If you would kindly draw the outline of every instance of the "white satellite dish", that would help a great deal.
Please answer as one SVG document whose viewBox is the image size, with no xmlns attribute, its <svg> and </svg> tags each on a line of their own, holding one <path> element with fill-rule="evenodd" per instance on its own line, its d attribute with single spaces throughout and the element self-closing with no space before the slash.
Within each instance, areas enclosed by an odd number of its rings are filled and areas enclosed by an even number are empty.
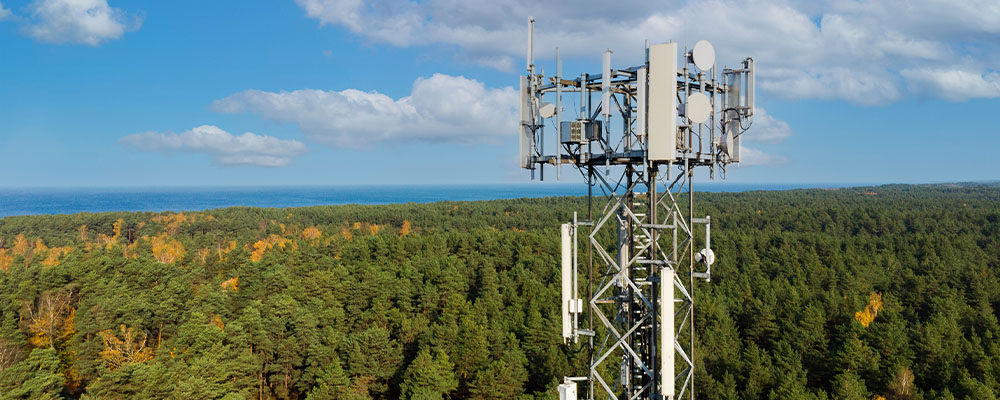
<svg viewBox="0 0 1000 400">
<path fill-rule="evenodd" d="M 719 145 L 725 153 L 731 157 L 733 156 L 735 148 L 734 137 L 732 134 L 727 132 L 722 135 Z"/>
<path fill-rule="evenodd" d="M 698 93 L 693 93 L 687 97 L 687 101 L 684 106 L 684 115 L 692 121 L 692 122 L 700 124 L 705 122 L 712 113 L 712 106 L 708 97 L 704 93 L 696 92 Z"/>
<path fill-rule="evenodd" d="M 544 118 L 549 118 L 553 117 L 556 113 L 556 107 L 554 104 L 546 102 L 541 105 L 539 109 L 539 114 Z"/>
<path fill-rule="evenodd" d="M 692 59 L 696 66 L 701 70 L 707 70 L 713 68 L 715 61 L 715 54 L 713 45 L 706 40 L 700 40 L 695 45 L 692 51 Z"/>
<path fill-rule="evenodd" d="M 715 263 L 716 258 L 715 254 L 713 250 L 708 248 L 704 248 L 694 256 L 697 262 L 703 262 L 707 265 L 711 265 Z"/>
</svg>

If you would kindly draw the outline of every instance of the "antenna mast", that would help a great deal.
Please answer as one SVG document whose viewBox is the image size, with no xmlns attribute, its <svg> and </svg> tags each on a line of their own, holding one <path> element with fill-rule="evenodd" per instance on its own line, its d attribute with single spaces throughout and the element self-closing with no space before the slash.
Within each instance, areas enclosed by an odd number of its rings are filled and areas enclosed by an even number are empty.
<svg viewBox="0 0 1000 400">
<path fill-rule="evenodd" d="M 578 169 L 588 186 L 588 216 L 562 225 L 562 337 L 571 346 L 585 346 L 591 353 L 590 367 L 585 376 L 567 377 L 559 388 L 561 399 L 577 399 L 577 382 L 587 382 L 584 398 L 672 400 L 694 397 L 695 280 L 710 281 L 715 255 L 710 246 L 710 216 L 695 217 L 693 183 L 696 169 L 707 169 L 710 177 L 725 176 L 727 166 L 740 161 L 740 139 L 754 112 L 754 63 L 746 57 L 735 69 L 724 68 L 718 77 L 713 46 L 703 39 L 678 56 L 678 43 L 647 44 L 646 62 L 635 67 L 613 68 L 610 48 L 602 54 L 602 72 L 564 79 L 557 49 L 557 76 L 547 78 L 536 72 L 534 61 L 534 18 L 529 19 L 527 75 L 520 77 L 520 166 L 533 172 L 545 165 L 570 165 Z M 544 153 L 544 125 L 555 116 L 557 135 L 554 154 Z M 562 93 L 575 93 L 581 102 L 579 112 L 563 113 Z M 579 261 L 581 235 L 586 247 L 585 270 Z M 591 108 L 596 96 L 600 109 Z M 579 291 L 585 290 L 587 298 L 579 298 Z"/>
</svg>

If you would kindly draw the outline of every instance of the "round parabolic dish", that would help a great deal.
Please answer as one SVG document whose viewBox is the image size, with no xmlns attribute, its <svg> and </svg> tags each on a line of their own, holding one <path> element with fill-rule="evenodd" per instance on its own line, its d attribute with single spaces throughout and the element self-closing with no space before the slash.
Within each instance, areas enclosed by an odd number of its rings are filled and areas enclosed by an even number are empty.
<svg viewBox="0 0 1000 400">
<path fill-rule="evenodd" d="M 707 96 L 702 93 L 694 93 L 687 97 L 687 102 L 685 106 L 685 116 L 695 123 L 704 123 L 712 113 L 712 106 Z"/>
<path fill-rule="evenodd" d="M 695 45 L 692 51 L 692 57 L 695 64 L 699 69 L 704 70 L 710 69 L 714 66 L 715 58 L 714 46 L 706 40 L 700 40 Z"/>
</svg>

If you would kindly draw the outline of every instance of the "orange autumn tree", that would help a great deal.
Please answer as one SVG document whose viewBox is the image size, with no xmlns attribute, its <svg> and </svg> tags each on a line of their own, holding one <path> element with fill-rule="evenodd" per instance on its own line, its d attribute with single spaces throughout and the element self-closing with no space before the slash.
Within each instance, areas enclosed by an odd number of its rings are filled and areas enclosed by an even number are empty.
<svg viewBox="0 0 1000 400">
<path fill-rule="evenodd" d="M 211 318 L 210 323 L 215 326 L 219 328 L 220 330 L 225 331 L 225 323 L 221 320 L 221 315 L 217 314 Z"/>
<path fill-rule="evenodd" d="M 162 233 L 152 238 L 151 237 L 152 250 L 154 257 L 158 262 L 166 264 L 173 263 L 180 260 L 184 256 L 186 252 L 182 243 L 169 237 L 167 233 Z"/>
<path fill-rule="evenodd" d="M 880 293 L 872 292 L 869 297 L 869 301 L 864 310 L 856 312 L 854 318 L 866 328 L 871 324 L 883 307 L 882 298 L 882 294 Z"/>
<path fill-rule="evenodd" d="M 16 235 L 13 247 L 11 248 L 11 252 L 15 255 L 19 255 L 23 256 L 27 258 L 29 254 L 30 248 L 29 243 L 23 234 Z"/>
<path fill-rule="evenodd" d="M 227 280 L 221 283 L 220 286 L 224 289 L 232 290 L 234 292 L 238 292 L 239 277 L 237 276 L 235 277 Z"/>
<path fill-rule="evenodd" d="M 119 218 L 114 222 L 113 226 L 113 230 L 114 236 L 113 234 L 112 238 L 116 243 L 121 234 L 121 230 L 123 223 L 123 219 Z"/>
<path fill-rule="evenodd" d="M 45 259 L 42 261 L 42 265 L 48 267 L 53 267 L 59 265 L 61 258 L 70 253 L 73 249 L 72 247 L 65 246 L 61 247 L 53 247 L 48 249 L 46 255 Z"/>
<path fill-rule="evenodd" d="M 411 231 L 411 222 L 408 220 L 404 220 L 402 224 L 402 226 L 399 232 L 400 236 L 407 236 Z"/>
<path fill-rule="evenodd" d="M 66 288 L 61 290 L 44 292 L 36 301 L 26 304 L 24 308 L 27 317 L 25 321 L 30 334 L 29 343 L 36 347 L 45 347 L 54 348 L 56 343 L 63 339 L 72 336 L 75 332 L 74 322 L 75 310 L 71 305 L 72 301 L 72 292 Z"/>
<path fill-rule="evenodd" d="M 309 227 L 304 229 L 302 233 L 303 237 L 308 240 L 313 240 L 318 239 L 322 236 L 322 232 L 316 227 Z"/>
<path fill-rule="evenodd" d="M 169 214 L 154 216 L 152 219 L 153 222 L 166 224 L 165 231 L 168 235 L 172 236 L 178 232 L 182 223 L 190 221 L 189 220 L 188 216 L 183 213 L 167 213 Z M 190 219 L 193 223 L 195 218 L 193 214 Z"/>
<path fill-rule="evenodd" d="M 123 324 L 119 327 L 121 338 L 110 329 L 99 332 L 105 347 L 99 354 L 100 358 L 104 361 L 110 370 L 114 370 L 126 364 L 142 363 L 153 359 L 153 350 L 146 346 L 146 337 L 145 332 L 137 336 L 132 329 Z"/>
<path fill-rule="evenodd" d="M 253 250 L 250 257 L 251 261 L 257 262 L 261 260 L 266 252 L 276 246 L 282 249 L 284 249 L 287 244 L 291 243 L 292 240 L 273 234 L 266 238 L 258 241 L 253 244 Z"/>
</svg>

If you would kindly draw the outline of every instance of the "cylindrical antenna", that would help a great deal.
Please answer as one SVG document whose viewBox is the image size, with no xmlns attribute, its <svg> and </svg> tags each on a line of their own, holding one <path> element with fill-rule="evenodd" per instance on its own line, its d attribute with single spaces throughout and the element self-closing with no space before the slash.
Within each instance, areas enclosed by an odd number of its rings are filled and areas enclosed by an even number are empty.
<svg viewBox="0 0 1000 400">
<path fill-rule="evenodd" d="M 755 87 L 754 60 L 751 58 L 747 58 L 746 61 L 748 73 L 747 82 L 747 91 L 748 116 L 752 116 L 754 113 L 754 97 Z"/>
<path fill-rule="evenodd" d="M 534 40 L 534 25 L 535 19 L 529 15 L 529 33 L 527 53 L 527 69 L 530 73 L 534 72 L 533 56 Z"/>
<path fill-rule="evenodd" d="M 611 71 L 611 56 L 612 52 L 609 48 L 603 55 L 602 82 L 602 114 L 605 118 L 605 122 L 607 125 L 607 121 L 610 117 L 611 111 L 611 105 L 610 100 L 611 94 L 610 85 L 613 78 L 613 75 Z"/>
</svg>

